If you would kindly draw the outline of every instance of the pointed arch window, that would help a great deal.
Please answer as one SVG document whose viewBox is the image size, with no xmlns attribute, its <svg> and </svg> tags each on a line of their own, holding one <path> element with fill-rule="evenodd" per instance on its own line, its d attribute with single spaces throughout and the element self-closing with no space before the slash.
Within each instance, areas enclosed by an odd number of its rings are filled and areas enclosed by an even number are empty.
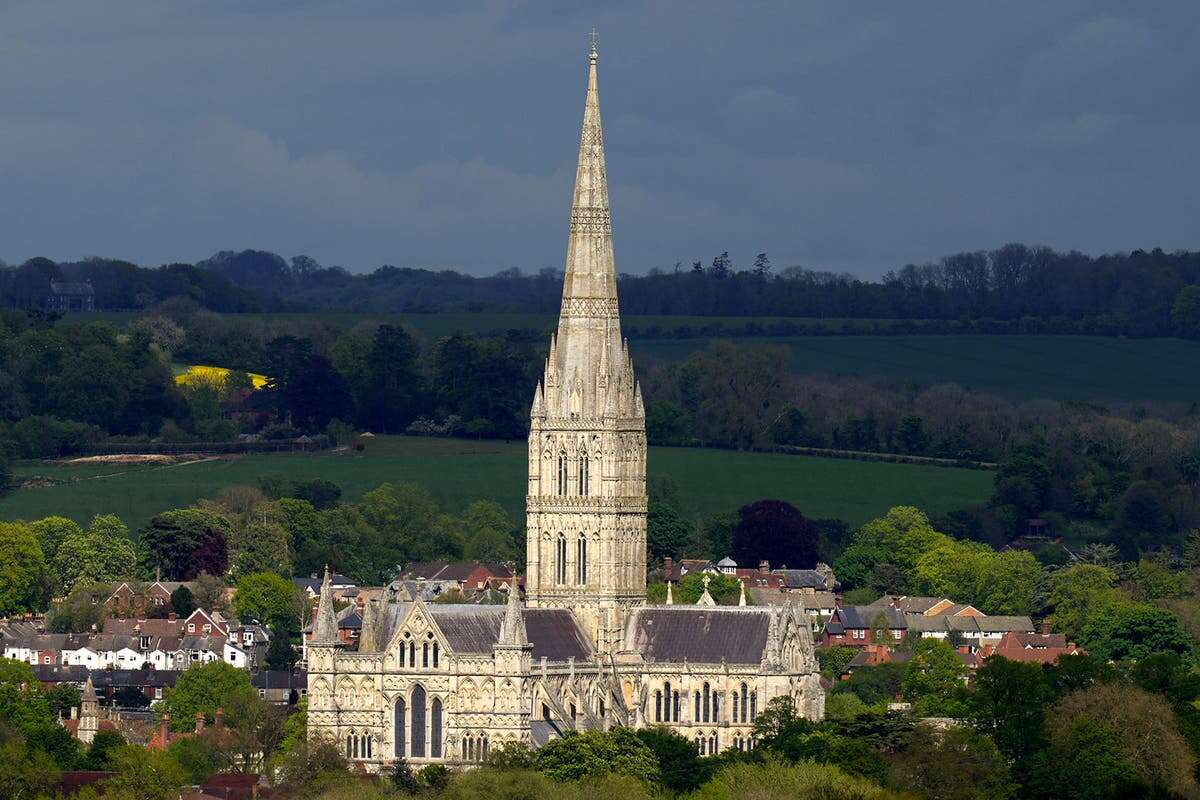
<svg viewBox="0 0 1200 800">
<path fill-rule="evenodd" d="M 406 704 L 404 698 L 400 697 L 396 702 L 394 713 L 394 757 L 398 758 L 402 758 L 406 756 L 405 750 L 406 736 Z"/>
<path fill-rule="evenodd" d="M 431 724 L 430 755 L 433 759 L 442 757 L 442 701 L 435 697 L 431 703 L 430 720 Z"/>
<path fill-rule="evenodd" d="M 749 704 L 750 714 L 749 718 L 752 723 L 757 720 L 757 695 L 756 691 L 751 691 L 749 697 Z"/>
<path fill-rule="evenodd" d="M 411 742 L 410 749 L 412 758 L 425 758 L 426 750 L 427 729 L 426 720 L 426 690 L 419 684 L 413 688 L 411 695 L 411 713 L 410 738 Z"/>
<path fill-rule="evenodd" d="M 582 585 L 586 584 L 588 579 L 588 546 L 586 534 L 580 534 L 577 540 L 576 567 L 576 583 Z"/>
<path fill-rule="evenodd" d="M 555 575 L 555 580 L 558 585 L 566 584 L 567 580 L 567 542 L 564 535 L 560 533 L 556 542 Z"/>
<path fill-rule="evenodd" d="M 560 451 L 557 463 L 557 487 L 559 495 L 564 496 L 568 494 L 568 458 L 565 451 Z"/>
<path fill-rule="evenodd" d="M 663 722 L 663 696 L 661 690 L 656 690 L 655 695 L 655 722 Z"/>
<path fill-rule="evenodd" d="M 589 493 L 589 460 L 586 451 L 580 453 L 578 460 L 578 494 L 586 497 Z"/>
<path fill-rule="evenodd" d="M 740 684 L 740 695 L 742 710 L 742 722 L 752 721 L 749 714 L 748 693 L 748 689 L 747 684 L 744 682 Z M 735 698 L 737 696 L 735 692 Z"/>
<path fill-rule="evenodd" d="M 415 668 L 416 666 L 415 645 L 415 641 L 409 641 L 408 646 L 408 658 L 410 667 Z"/>
</svg>

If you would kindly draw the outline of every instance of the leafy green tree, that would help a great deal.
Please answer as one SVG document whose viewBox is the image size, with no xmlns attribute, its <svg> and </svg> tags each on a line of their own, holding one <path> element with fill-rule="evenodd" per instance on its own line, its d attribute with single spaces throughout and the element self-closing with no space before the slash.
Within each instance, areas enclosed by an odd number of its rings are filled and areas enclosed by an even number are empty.
<svg viewBox="0 0 1200 800">
<path fill-rule="evenodd" d="M 97 731 L 86 753 L 82 767 L 88 770 L 104 771 L 110 768 L 110 755 L 117 749 L 126 745 L 125 738 L 115 730 L 102 729 Z"/>
<path fill-rule="evenodd" d="M 295 650 L 286 633 L 273 631 L 272 638 L 265 657 L 267 669 L 290 671 L 295 665 L 298 659 Z"/>
<path fill-rule="evenodd" d="M 927 516 L 917 508 L 901 506 L 892 508 L 884 517 L 873 520 L 863 525 L 855 535 L 853 544 L 876 549 L 887 555 L 885 561 L 897 565 L 907 574 L 912 575 L 922 555 L 949 539 L 945 535 L 934 530 Z"/>
<path fill-rule="evenodd" d="M 202 784 L 221 768 L 223 759 L 214 744 L 213 739 L 207 736 L 191 736 L 181 738 L 171 743 L 167 752 L 180 766 L 184 773 L 187 782 L 193 784 Z"/>
<path fill-rule="evenodd" d="M 325 479 L 318 478 L 308 480 L 294 481 L 290 495 L 292 498 L 307 501 L 317 510 L 322 510 L 335 507 L 341 496 L 341 488 L 331 481 Z"/>
<path fill-rule="evenodd" d="M 466 542 L 464 554 L 469 559 L 484 562 L 506 562 L 514 559 L 516 552 L 513 525 L 507 513 L 503 507 L 493 501 L 483 500 L 474 502 L 465 509 L 460 518 Z"/>
<path fill-rule="evenodd" d="M 64 587 L 69 590 L 78 582 L 85 579 L 93 583 L 109 582 L 134 576 L 137 558 L 135 548 L 128 538 L 128 530 L 120 519 L 112 515 L 97 515 L 92 520 L 87 531 L 73 535 L 62 542 L 56 557 L 55 566 Z"/>
<path fill-rule="evenodd" d="M 251 573 L 239 579 L 233 601 L 234 612 L 242 619 L 253 619 L 268 624 L 277 632 L 295 632 L 299 630 L 307 606 L 295 584 L 275 572 Z"/>
<path fill-rule="evenodd" d="M 812 569 L 818 561 L 818 548 L 821 536 L 819 528 L 794 506 L 787 502 L 775 500 L 761 500 L 739 508 L 739 521 L 734 533 L 734 559 L 744 567 L 757 566 L 760 561 L 767 560 L 773 566 L 786 566 L 797 569 Z"/>
<path fill-rule="evenodd" d="M 923 428 L 924 421 L 921 417 L 911 415 L 902 418 L 898 423 L 895 435 L 896 445 L 900 452 L 916 454 L 923 453 L 929 448 L 930 438 Z"/>
<path fill-rule="evenodd" d="M 1042 569 L 1030 552 L 1019 550 L 997 552 L 983 544 L 944 539 L 920 556 L 913 576 L 919 590 L 927 594 L 950 597 L 975 606 L 989 614 L 1029 614 L 1033 611 L 1034 598 Z"/>
<path fill-rule="evenodd" d="M 1174 714 L 1164 699 L 1133 686 L 1100 683 L 1073 693 L 1059 700 L 1046 715 L 1048 733 L 1052 744 L 1061 749 L 1079 735 L 1093 746 L 1107 738 L 1102 733 L 1078 727 L 1088 722 L 1106 727 L 1117 735 L 1120 753 L 1135 775 L 1146 785 L 1187 796 L 1196 789 L 1193 773 L 1196 761 L 1188 745 L 1178 731 Z M 1100 760 L 1113 762 L 1110 751 Z M 1093 796 L 1112 796 L 1094 792 Z"/>
<path fill-rule="evenodd" d="M 1113 605 L 1122 601 L 1122 595 L 1115 589 L 1116 575 L 1111 569 L 1095 564 L 1077 564 L 1049 575 L 1048 605 L 1053 609 L 1049 620 L 1054 629 L 1063 632 L 1068 638 L 1079 641 L 1085 627 L 1094 616 L 1105 616 Z"/>
<path fill-rule="evenodd" d="M 428 533 L 438 527 L 441 512 L 427 487 L 410 483 L 386 483 L 375 489 L 365 493 L 358 504 L 363 518 L 375 531 L 382 535 L 387 543 L 378 552 L 367 555 L 375 565 L 384 564 L 387 568 L 413 560 L 429 560 L 442 554 L 442 547 Z"/>
<path fill-rule="evenodd" d="M 629 776 L 651 784 L 661 781 L 661 773 L 654 751 L 630 729 L 617 727 L 609 731 L 590 731 L 583 733 L 574 733 L 552 741 L 538 750 L 535 756 L 538 769 L 557 781 L 566 781 L 601 776 L 611 772 Z"/>
<path fill-rule="evenodd" d="M 224 580 L 220 577 L 202 571 L 191 584 L 193 594 L 197 607 L 210 611 L 218 611 L 223 612 L 227 610 L 226 587 Z"/>
<path fill-rule="evenodd" d="M 1012 781 L 1007 762 L 991 739 L 969 728 L 951 727 L 943 731 L 936 731 L 927 725 L 918 725 L 912 732 L 904 747 L 894 760 L 888 782 L 896 788 L 912 791 L 919 796 L 933 800 L 989 800 L 1015 797 L 1017 787 Z"/>
<path fill-rule="evenodd" d="M 1051 800 L 1078 798 L 1082 800 L 1111 800 L 1147 796 L 1150 788 L 1135 774 L 1133 765 L 1122 751 L 1121 737 L 1111 726 L 1086 717 L 1079 717 L 1060 729 L 1051 746 L 1034 754 L 1022 768 L 1023 785 L 1030 797 Z"/>
<path fill-rule="evenodd" d="M 671 792 L 681 793 L 695 790 L 708 778 L 708 771 L 703 766 L 694 743 L 664 726 L 656 726 L 635 731 L 639 740 L 651 750 L 658 764 L 662 785 Z"/>
<path fill-rule="evenodd" d="M 890 702 L 900 694 L 905 673 L 905 663 L 889 662 L 872 666 L 857 667 L 848 680 L 834 683 L 834 693 L 852 693 L 869 705 L 875 705 Z M 848 648 L 854 651 L 858 648 Z"/>
<path fill-rule="evenodd" d="M 29 525 L 22 523 L 0 523 L 0 617 L 43 609 L 47 598 L 49 577 L 42 550 L 34 531 Z"/>
<path fill-rule="evenodd" d="M 381 325 L 375 330 L 368 359 L 364 393 L 360 398 L 360 418 L 367 428 L 384 432 L 400 432 L 417 416 L 423 404 L 423 388 L 417 362 L 420 350 L 407 329 L 399 326 Z M 435 353 L 435 362 L 442 362 Z"/>
<path fill-rule="evenodd" d="M 229 521 L 223 516 L 206 509 L 187 508 L 168 511 L 156 515 L 140 534 L 140 543 L 147 554 L 146 565 L 149 571 L 160 570 L 165 580 L 192 580 L 201 572 L 223 574 L 228 566 L 227 543 L 232 531 Z"/>
<path fill-rule="evenodd" d="M 172 611 L 181 618 L 187 618 L 197 607 L 193 593 L 187 585 L 180 585 L 170 594 L 170 602 Z"/>
<path fill-rule="evenodd" d="M 1145 480 L 1132 483 L 1116 502 L 1116 511 L 1112 525 L 1115 543 L 1118 547 L 1122 558 L 1128 561 L 1136 561 L 1141 551 L 1159 544 L 1174 526 L 1169 508 L 1167 494 L 1162 485 L 1156 481 Z"/>
<path fill-rule="evenodd" d="M 229 708 L 240 698 L 260 699 L 252 686 L 247 672 L 220 661 L 191 665 L 179 675 L 176 685 L 158 705 L 171 716 L 172 730 L 183 731 L 193 730 L 197 713 L 203 714 L 210 723 L 217 708 Z"/>
<path fill-rule="evenodd" d="M 185 776 L 179 765 L 168 753 L 144 748 L 133 745 L 127 745 L 109 750 L 108 761 L 114 774 L 103 782 L 105 797 L 114 797 L 123 800 L 175 800 L 184 784 Z"/>
<path fill-rule="evenodd" d="M 81 701 L 81 693 L 78 687 L 69 683 L 59 683 L 43 691 L 44 696 L 48 704 L 50 713 L 59 718 L 68 718 L 72 708 L 79 708 Z"/>
<path fill-rule="evenodd" d="M 888 555 L 884 549 L 878 546 L 855 543 L 844 549 L 834 562 L 834 570 L 843 587 L 847 589 L 869 587 L 878 567 L 888 564 Z M 908 578 L 902 567 L 895 565 L 888 565 L 893 568 L 892 577 L 891 583 L 902 585 Z"/>
<path fill-rule="evenodd" d="M 47 563 L 52 563 L 56 557 L 61 544 L 69 537 L 82 534 L 82 530 L 78 524 L 72 520 L 61 516 L 51 516 L 28 523 L 34 531 L 40 544 Z"/>
<path fill-rule="evenodd" d="M 1108 613 L 1093 617 L 1085 626 L 1081 637 L 1083 645 L 1093 654 L 1100 658 L 1117 661 L 1129 659 L 1137 661 L 1158 653 L 1191 654 L 1194 643 L 1181 626 L 1178 619 L 1168 611 L 1147 604 L 1126 602 L 1111 607 Z"/>
<path fill-rule="evenodd" d="M 46 626 L 49 632 L 58 633 L 84 633 L 103 626 L 103 622 L 111 613 L 110 608 L 105 602 L 111 594 L 111 587 L 106 584 L 97 584 L 83 580 L 76 583 L 67 596 L 53 606 L 47 616 Z"/>
<path fill-rule="evenodd" d="M 232 572 L 235 576 L 265 572 L 271 572 L 283 576 L 290 576 L 293 571 L 291 556 L 288 546 L 289 535 L 281 521 L 263 516 L 250 521 L 242 527 L 237 536 L 237 547 L 232 559 Z"/>
<path fill-rule="evenodd" d="M 1190 338 L 1200 337 L 1200 285 L 1193 284 L 1182 288 L 1177 295 L 1171 309 L 1171 319 L 1180 335 Z"/>
<path fill-rule="evenodd" d="M 5 725 L 0 724 L 0 796 L 17 800 L 36 800 L 53 796 L 60 786 L 60 771 L 48 754 L 40 750 L 29 748 L 21 733 Z"/>
<path fill-rule="evenodd" d="M 895 800 L 898 796 L 867 779 L 850 775 L 833 765 L 811 763 L 789 764 L 780 759 L 768 759 L 762 763 L 733 763 L 719 772 L 690 797 L 696 800 L 758 800 L 762 798 L 820 798 L 824 800 Z"/>
<path fill-rule="evenodd" d="M 1002 752 L 1009 758 L 1018 759 L 1024 758 L 1041 747 L 1044 737 L 1043 725 L 1045 708 L 1052 698 L 1051 688 L 1040 665 L 1015 662 L 999 656 L 992 656 L 978 669 L 973 681 L 969 704 L 972 719 L 977 729 L 991 737 Z"/>
<path fill-rule="evenodd" d="M 692 418 L 688 411 L 673 401 L 667 400 L 654 400 L 646 407 L 646 426 L 648 443 L 658 446 L 677 446 L 686 444 L 695 437 L 692 431 Z"/>
<path fill-rule="evenodd" d="M 844 672 L 846 667 L 859 651 L 858 647 L 844 646 L 836 646 L 832 647 L 819 647 L 815 650 L 820 667 L 821 674 L 831 681 L 835 680 Z"/>
<path fill-rule="evenodd" d="M 648 508 L 647 519 L 647 542 L 648 556 L 652 564 L 660 564 L 666 555 L 677 559 L 686 545 L 693 529 L 674 506 L 661 502 L 651 501 Z"/>
<path fill-rule="evenodd" d="M 906 666 L 902 687 L 905 698 L 914 703 L 917 713 L 924 716 L 945 716 L 960 717 L 965 715 L 965 683 L 969 669 L 953 648 L 947 642 L 934 638 L 920 638 L 914 646 L 911 659 Z"/>
</svg>

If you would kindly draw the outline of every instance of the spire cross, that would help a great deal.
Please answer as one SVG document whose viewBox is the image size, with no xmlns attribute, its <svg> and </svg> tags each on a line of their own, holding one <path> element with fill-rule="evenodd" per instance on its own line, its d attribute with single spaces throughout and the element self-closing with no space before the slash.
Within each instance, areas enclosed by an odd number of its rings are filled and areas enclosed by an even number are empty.
<svg viewBox="0 0 1200 800">
<path fill-rule="evenodd" d="M 598 35 L 594 26 L 589 34 L 590 42 L 590 53 L 593 57 L 597 55 L 597 47 Z"/>
</svg>

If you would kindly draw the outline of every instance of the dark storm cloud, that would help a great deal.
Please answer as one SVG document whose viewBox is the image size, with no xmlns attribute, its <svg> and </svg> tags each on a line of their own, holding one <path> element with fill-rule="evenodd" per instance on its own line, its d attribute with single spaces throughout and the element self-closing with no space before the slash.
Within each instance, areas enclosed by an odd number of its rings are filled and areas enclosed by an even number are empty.
<svg viewBox="0 0 1200 800">
<path fill-rule="evenodd" d="M 64 260 L 98 253 L 150 263 L 203 258 L 215 250 L 257 247 L 363 270 L 380 265 L 451 266 L 482 274 L 515 265 L 533 269 L 561 264 L 585 76 L 586 31 L 594 24 L 601 31 L 601 84 L 620 269 L 637 272 L 730 250 L 739 265 L 766 249 L 778 266 L 794 264 L 874 275 L 903 263 L 1016 240 L 1095 252 L 1138 247 L 1196 247 L 1194 215 L 1200 195 L 1195 143 L 1199 138 L 1200 14 L 1191 0 L 1145 4 L 1050 1 L 996 4 L 675 2 L 582 4 L 328 2 L 137 3 L 40 0 L 0 5 L 0 256 L 15 262 L 38 254 Z"/>
</svg>

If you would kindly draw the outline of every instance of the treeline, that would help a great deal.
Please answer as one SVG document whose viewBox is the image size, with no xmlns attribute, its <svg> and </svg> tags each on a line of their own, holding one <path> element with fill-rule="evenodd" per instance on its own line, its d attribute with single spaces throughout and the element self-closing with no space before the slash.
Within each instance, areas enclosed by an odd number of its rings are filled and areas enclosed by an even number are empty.
<svg viewBox="0 0 1200 800">
<path fill-rule="evenodd" d="M 1200 333 L 1200 288 L 1184 291 L 1200 282 L 1200 252 L 1152 250 L 1094 256 L 1011 243 L 995 250 L 958 253 L 924 265 L 908 264 L 875 281 L 797 267 L 774 270 L 765 252 L 742 270 L 723 252 L 706 265 L 701 262 L 619 277 L 622 308 L 626 314 L 750 316 L 958 321 L 963 332 L 1069 332 L 1149 336 Z M 487 311 L 553 313 L 559 308 L 561 273 L 551 268 L 528 275 L 514 268 L 489 277 L 473 277 L 456 272 L 383 266 L 368 274 L 353 274 L 340 267 L 325 267 L 305 255 L 287 260 L 271 252 L 221 252 L 194 265 L 177 264 L 146 270 L 122 261 L 98 258 L 64 265 L 36 258 L 18 267 L 0 269 L 0 303 L 21 308 L 33 308 L 46 296 L 50 280 L 91 280 L 101 308 L 145 308 L 175 295 L 189 296 L 213 310 L 248 311 L 280 309 L 409 312 Z"/>
<path fill-rule="evenodd" d="M 280 303 L 269 296 L 244 288 L 218 272 L 199 265 L 176 263 L 155 268 L 144 268 L 123 260 L 91 258 L 78 262 L 56 263 L 46 258 L 33 258 L 16 267 L 6 267 L 0 261 L 0 306 L 25 310 L 43 309 L 54 282 L 90 282 L 95 293 L 95 307 L 99 310 L 124 310 L 143 309 L 172 297 L 189 298 L 213 310 L 227 312 L 260 312 L 280 309 Z"/>
</svg>

